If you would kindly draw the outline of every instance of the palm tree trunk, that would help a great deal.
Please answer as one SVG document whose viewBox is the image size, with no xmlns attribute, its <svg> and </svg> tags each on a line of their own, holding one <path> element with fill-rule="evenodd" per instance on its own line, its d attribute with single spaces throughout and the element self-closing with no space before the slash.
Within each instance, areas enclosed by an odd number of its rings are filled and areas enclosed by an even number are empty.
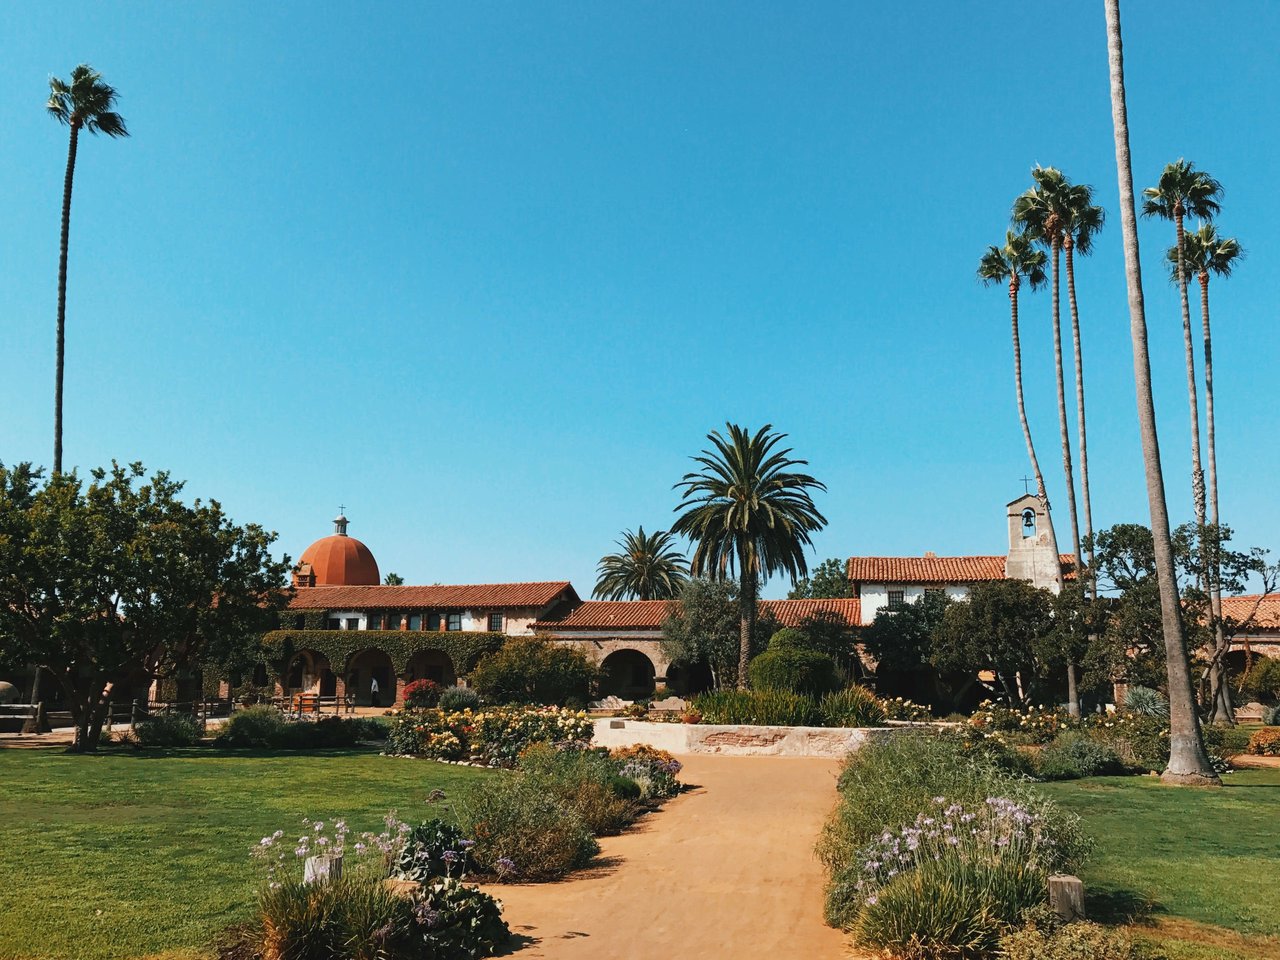
<svg viewBox="0 0 1280 960">
<path fill-rule="evenodd" d="M 1069 432 L 1066 409 L 1060 316 L 1060 286 L 1059 245 L 1055 239 L 1053 246 L 1052 322 L 1054 346 L 1057 395 L 1063 465 L 1068 501 L 1068 509 L 1075 555 L 1077 559 L 1081 556 L 1079 528 Z"/>
<path fill-rule="evenodd" d="M 1074 274 L 1074 239 L 1069 232 L 1064 239 L 1065 263 L 1069 309 L 1072 327 L 1079 460 L 1085 541 L 1088 545 L 1087 559 L 1081 555 L 1081 544 L 1077 541 L 1075 553 L 1076 575 L 1082 586 L 1087 586 L 1089 600 L 1097 600 L 1096 582 L 1092 576 L 1093 560 L 1093 533 L 1088 465 L 1082 348 Z M 1080 714 L 1076 664 L 1069 652 L 1068 657 L 1068 713 L 1077 718 Z M 1086 582 L 1085 575 L 1086 566 L 1090 572 Z"/>
<path fill-rule="evenodd" d="M 1137 408 L 1142 443 L 1165 646 L 1170 710 L 1170 760 L 1162 778 L 1170 782 L 1221 785 L 1205 753 L 1194 701 L 1178 592 L 1156 426 L 1140 265 L 1125 96 L 1119 0 L 1104 0 L 1107 28 L 1111 99 L 1133 353 Z"/>
<path fill-rule="evenodd" d="M 1205 479 L 1202 464 L 1200 442 L 1200 425 L 1193 341 L 1189 310 L 1189 303 L 1185 265 L 1185 235 L 1182 209 L 1180 202 L 1174 209 L 1178 258 L 1177 267 L 1184 336 L 1184 344 L 1187 372 L 1191 435 L 1193 500 L 1198 533 L 1202 549 L 1206 515 Z M 1202 576 L 1202 581 L 1207 581 L 1207 577 Z"/>
<path fill-rule="evenodd" d="M 53 473 L 59 475 L 62 471 L 63 398 L 65 335 L 66 284 L 69 242 L 69 228 L 74 172 L 78 143 L 79 124 L 73 120 L 70 126 L 70 137 L 68 158 L 65 172 L 61 222 L 56 339 L 55 384 L 55 407 Z"/>
<path fill-rule="evenodd" d="M 754 570 L 744 556 L 741 561 L 740 590 L 740 643 L 737 688 L 745 691 L 748 687 L 748 672 L 751 655 L 752 637 L 755 629 L 757 580 Z"/>
<path fill-rule="evenodd" d="M 1234 710 L 1225 662 L 1230 642 L 1226 636 L 1222 618 L 1220 571 L 1220 539 L 1221 535 L 1216 462 L 1216 430 L 1214 406 L 1212 352 L 1208 285 L 1210 277 L 1208 271 L 1201 271 L 1198 276 L 1200 286 L 1204 353 L 1205 411 L 1207 453 L 1209 530 L 1211 534 L 1211 549 L 1206 566 L 1209 579 L 1210 608 L 1213 633 L 1214 653 L 1211 668 L 1211 692 L 1213 707 L 1212 722 L 1224 724 L 1234 724 Z M 1200 546 L 1203 554 L 1205 547 L 1203 540 Z"/>
</svg>

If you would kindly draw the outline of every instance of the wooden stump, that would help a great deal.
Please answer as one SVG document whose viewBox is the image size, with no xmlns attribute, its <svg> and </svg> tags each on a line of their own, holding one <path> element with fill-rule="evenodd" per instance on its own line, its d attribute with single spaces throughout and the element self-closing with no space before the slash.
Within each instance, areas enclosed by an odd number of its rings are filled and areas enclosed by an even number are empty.
<svg viewBox="0 0 1280 960">
<path fill-rule="evenodd" d="M 329 880 L 341 879 L 343 859 L 342 855 L 318 855 L 307 858 L 304 865 L 304 883 L 309 885 Z"/>
<path fill-rule="evenodd" d="M 1073 875 L 1053 875 L 1048 879 L 1049 902 L 1052 909 L 1065 923 L 1085 919 L 1084 888 L 1082 881 Z"/>
</svg>

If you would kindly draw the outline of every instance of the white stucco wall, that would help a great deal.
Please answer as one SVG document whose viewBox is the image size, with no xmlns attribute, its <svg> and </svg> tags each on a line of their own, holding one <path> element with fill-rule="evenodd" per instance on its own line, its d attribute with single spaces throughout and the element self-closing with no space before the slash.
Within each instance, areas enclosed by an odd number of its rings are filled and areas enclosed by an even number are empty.
<svg viewBox="0 0 1280 960">
<path fill-rule="evenodd" d="M 936 584 L 870 584 L 864 583 L 861 587 L 861 616 L 864 626 L 873 622 L 878 610 L 888 606 L 888 594 L 890 589 L 903 590 L 906 603 L 914 602 L 922 597 L 927 589 L 942 589 L 951 600 L 962 600 L 968 596 L 970 586 L 963 584 L 952 584 L 948 585 Z"/>
<path fill-rule="evenodd" d="M 594 720 L 593 744 L 610 748 L 646 744 L 676 755 L 717 754 L 736 756 L 817 757 L 842 759 L 871 740 L 892 736 L 900 731 L 896 728 L 828 728 L 662 723 L 610 718 Z"/>
</svg>

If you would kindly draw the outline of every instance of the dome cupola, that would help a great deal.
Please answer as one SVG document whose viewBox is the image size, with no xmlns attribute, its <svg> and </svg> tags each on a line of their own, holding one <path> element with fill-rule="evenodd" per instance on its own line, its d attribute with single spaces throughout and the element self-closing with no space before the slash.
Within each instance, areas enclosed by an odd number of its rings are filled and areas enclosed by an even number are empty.
<svg viewBox="0 0 1280 960">
<path fill-rule="evenodd" d="M 298 587 L 375 585 L 380 583 L 378 564 L 366 545 L 347 534 L 348 519 L 340 513 L 334 521 L 335 534 L 317 540 L 303 552 L 294 573 L 294 585 Z"/>
</svg>

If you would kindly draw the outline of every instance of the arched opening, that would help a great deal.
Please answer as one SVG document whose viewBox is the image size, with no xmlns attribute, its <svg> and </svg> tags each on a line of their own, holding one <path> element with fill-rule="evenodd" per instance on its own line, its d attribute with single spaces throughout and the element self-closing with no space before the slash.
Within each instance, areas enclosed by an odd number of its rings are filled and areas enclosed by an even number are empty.
<svg viewBox="0 0 1280 960">
<path fill-rule="evenodd" d="M 325 674 L 333 675 L 328 658 L 316 650 L 300 650 L 293 655 L 285 672 L 285 696 L 302 693 L 322 694 L 322 681 Z"/>
<path fill-rule="evenodd" d="M 430 680 L 442 686 L 451 686 L 456 683 L 457 677 L 453 662 L 446 652 L 438 650 L 419 650 L 413 654 L 409 662 L 406 680 L 411 681 L 423 679 Z"/>
<path fill-rule="evenodd" d="M 357 706 L 387 707 L 394 704 L 396 696 L 396 678 L 391 659 L 384 651 L 372 648 L 357 652 L 350 657 L 346 672 L 346 690 L 348 695 L 353 697 Z"/>
<path fill-rule="evenodd" d="M 713 687 L 713 676 L 705 664 L 690 665 L 677 661 L 670 664 L 666 672 L 666 684 L 670 692 L 683 698 L 687 698 L 699 693 L 709 690 Z"/>
<path fill-rule="evenodd" d="M 615 695 L 623 699 L 633 700 L 651 697 L 655 688 L 655 667 L 649 657 L 639 651 L 626 649 L 616 651 L 606 656 L 601 665 L 601 696 Z"/>
</svg>

